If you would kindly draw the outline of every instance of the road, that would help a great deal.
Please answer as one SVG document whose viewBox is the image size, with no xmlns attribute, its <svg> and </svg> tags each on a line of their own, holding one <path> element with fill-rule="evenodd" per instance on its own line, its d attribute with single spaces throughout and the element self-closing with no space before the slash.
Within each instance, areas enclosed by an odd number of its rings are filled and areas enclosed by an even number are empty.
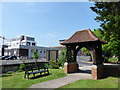
<svg viewBox="0 0 120 90">
<path fill-rule="evenodd" d="M 89 58 L 91 57 L 87 56 L 79 56 L 78 58 L 77 56 L 77 61 L 79 65 L 79 69 L 84 70 L 91 70 L 93 64 L 85 63 L 86 61 L 87 63 L 90 59 Z M 85 62 L 83 62 L 83 61 L 84 61 Z"/>
</svg>

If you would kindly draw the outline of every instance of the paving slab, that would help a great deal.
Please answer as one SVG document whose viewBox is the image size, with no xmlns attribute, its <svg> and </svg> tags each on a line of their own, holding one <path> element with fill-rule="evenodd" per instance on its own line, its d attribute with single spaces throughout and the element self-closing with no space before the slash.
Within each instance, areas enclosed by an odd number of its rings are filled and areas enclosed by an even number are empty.
<svg viewBox="0 0 120 90">
<path fill-rule="evenodd" d="M 69 84 L 78 80 L 85 79 L 92 79 L 91 74 L 83 73 L 71 73 L 73 74 L 69 74 L 65 77 L 52 80 L 51 80 L 44 82 L 32 85 L 33 86 L 29 87 L 29 89 L 36 88 L 45 88 L 43 89 L 48 88 L 52 88 L 50 89 L 55 88 L 53 89 L 58 88 L 65 85 Z"/>
</svg>

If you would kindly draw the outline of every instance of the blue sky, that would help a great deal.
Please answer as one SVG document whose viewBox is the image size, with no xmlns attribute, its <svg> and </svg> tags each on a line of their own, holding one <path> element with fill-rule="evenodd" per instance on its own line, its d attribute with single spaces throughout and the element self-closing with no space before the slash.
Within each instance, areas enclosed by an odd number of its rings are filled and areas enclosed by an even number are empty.
<svg viewBox="0 0 120 90">
<path fill-rule="evenodd" d="M 2 15 L 2 23 L 1 21 L 2 28 L 0 28 L 1 32 L 2 30 L 2 35 L 9 39 L 10 38 L 14 38 L 21 35 L 27 35 L 36 37 L 37 45 L 42 46 L 58 46 L 59 44 L 59 40 L 68 38 L 77 31 L 86 29 L 90 28 L 92 30 L 99 28 L 99 23 L 97 23 L 94 19 L 96 16 L 96 14 L 90 10 L 89 6 L 94 6 L 94 3 L 92 2 L 6 2 L 2 3 Z"/>
</svg>

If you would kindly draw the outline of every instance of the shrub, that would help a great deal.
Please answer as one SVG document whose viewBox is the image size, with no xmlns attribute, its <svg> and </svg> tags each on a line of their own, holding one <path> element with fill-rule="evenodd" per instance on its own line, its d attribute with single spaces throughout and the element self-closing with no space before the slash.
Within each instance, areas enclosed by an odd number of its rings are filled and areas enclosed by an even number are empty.
<svg viewBox="0 0 120 90">
<path fill-rule="evenodd" d="M 58 69 L 59 67 L 59 66 L 56 61 L 57 60 L 50 60 L 49 63 L 49 68 L 54 69 Z"/>
<path fill-rule="evenodd" d="M 108 63 L 117 62 L 117 57 L 105 57 L 104 59 L 104 63 Z"/>
<path fill-rule="evenodd" d="M 22 59 L 22 62 L 25 63 L 25 60 L 27 59 Z"/>
<path fill-rule="evenodd" d="M 33 56 L 32 54 L 33 59 L 38 59 L 39 57 L 38 52 L 34 50 L 33 51 Z"/>
<path fill-rule="evenodd" d="M 66 50 L 62 50 L 59 57 L 57 62 L 59 66 L 59 67 L 63 67 L 66 60 Z"/>
<path fill-rule="evenodd" d="M 19 70 L 17 71 L 24 71 L 25 69 L 25 65 L 24 64 L 20 64 Z"/>
<path fill-rule="evenodd" d="M 37 63 L 37 59 L 41 56 L 39 54 L 38 56 L 38 51 L 34 50 L 33 50 L 32 54 L 33 53 L 32 57 L 33 57 L 34 60 L 35 58 L 35 63 Z"/>
<path fill-rule="evenodd" d="M 24 70 L 17 70 L 17 72 L 22 72 Z"/>
<path fill-rule="evenodd" d="M 110 62 L 117 62 L 117 57 L 111 57 L 107 60 Z"/>
<path fill-rule="evenodd" d="M 12 71 L 8 71 L 7 74 L 12 74 L 14 72 Z"/>
<path fill-rule="evenodd" d="M 59 67 L 63 67 L 66 60 L 66 50 L 62 50 L 59 57 L 57 61 L 55 60 L 50 60 L 49 63 L 49 68 L 54 69 L 58 69 Z"/>
<path fill-rule="evenodd" d="M 110 58 L 104 57 L 104 63 L 109 63 L 109 60 L 108 59 Z"/>
</svg>

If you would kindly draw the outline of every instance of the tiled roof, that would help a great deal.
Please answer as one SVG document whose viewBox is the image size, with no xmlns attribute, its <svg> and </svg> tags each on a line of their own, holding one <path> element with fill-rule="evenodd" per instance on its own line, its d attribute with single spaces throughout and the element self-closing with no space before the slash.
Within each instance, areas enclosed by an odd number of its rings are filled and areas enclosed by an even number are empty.
<svg viewBox="0 0 120 90">
<path fill-rule="evenodd" d="M 98 41 L 102 43 L 106 43 L 106 42 L 97 37 L 90 29 L 85 29 L 87 30 L 83 30 L 75 32 L 70 38 L 66 40 L 61 43 L 61 44 L 65 45 L 64 44 L 76 43 L 83 42 Z"/>
</svg>

